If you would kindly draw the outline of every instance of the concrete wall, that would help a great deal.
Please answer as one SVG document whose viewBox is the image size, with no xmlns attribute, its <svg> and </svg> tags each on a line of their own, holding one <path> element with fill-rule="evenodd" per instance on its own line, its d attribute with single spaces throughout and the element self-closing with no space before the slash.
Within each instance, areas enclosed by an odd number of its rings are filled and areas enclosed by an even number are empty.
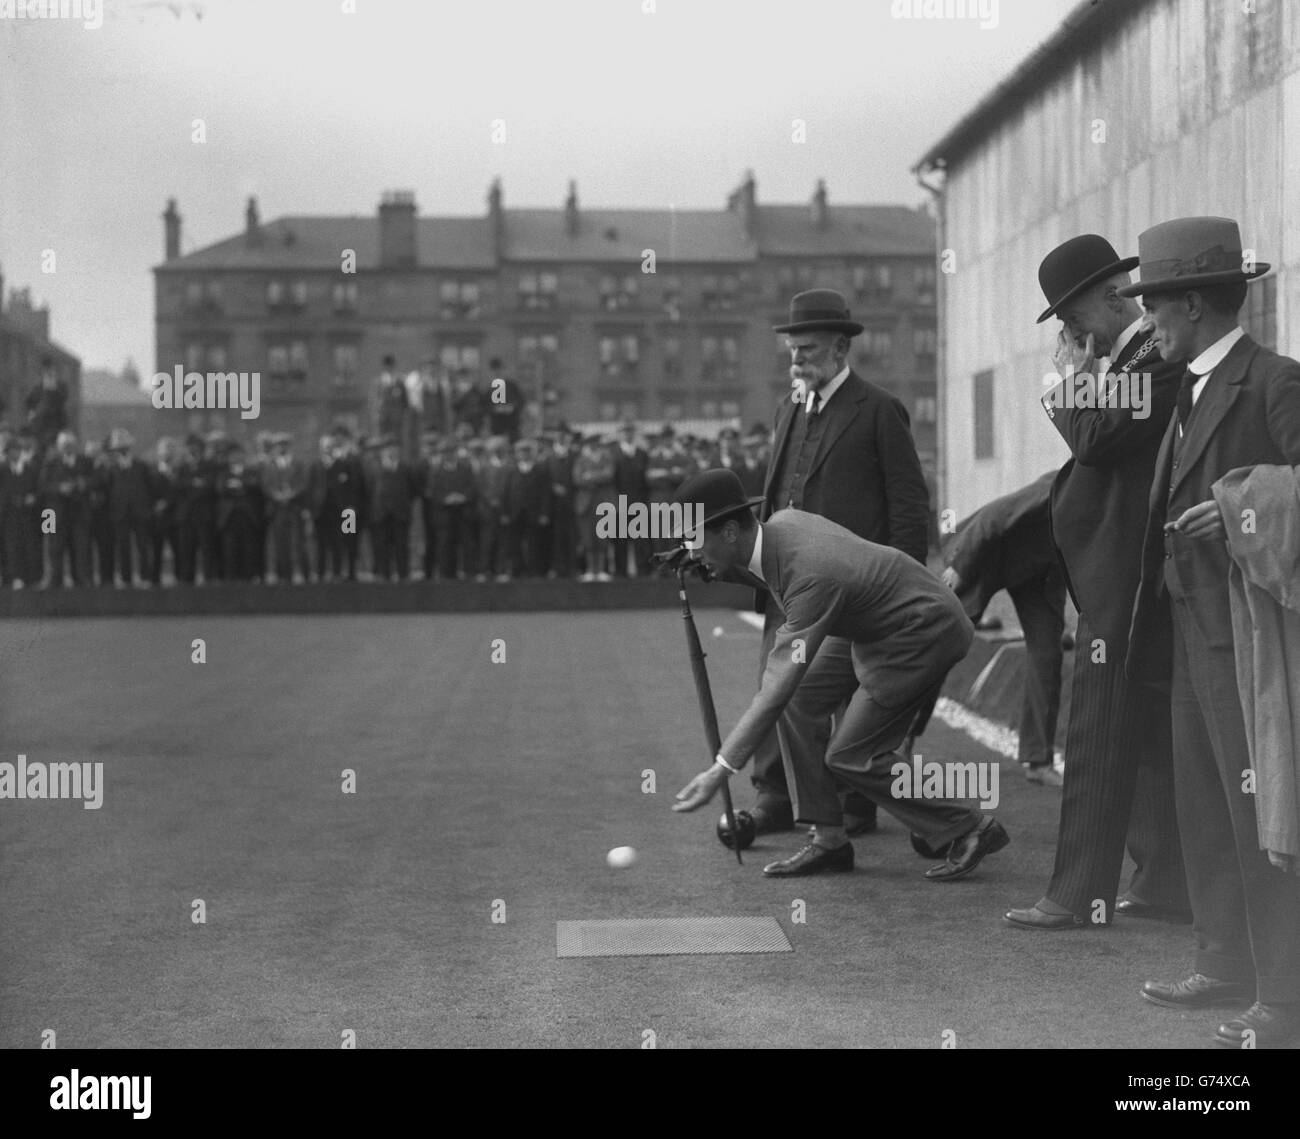
<svg viewBox="0 0 1300 1139">
<path fill-rule="evenodd" d="M 1253 14 L 1238 0 L 1151 0 L 1134 4 L 1128 17 L 1095 46 L 1069 60 L 969 153 L 950 163 L 943 194 L 944 244 L 956 254 L 955 272 L 945 277 L 946 361 L 941 409 L 947 475 L 942 505 L 964 514 L 1064 462 L 1069 454 L 1037 402 L 1060 322 L 1033 323 L 1045 304 L 1037 283 L 1037 264 L 1053 246 L 1080 232 L 1100 232 L 1124 255 L 1136 253 L 1138 234 L 1153 223 L 1188 214 L 1217 214 L 1238 219 L 1246 246 L 1277 269 L 1277 350 L 1300 356 L 1300 4 L 1292 0 L 1255 0 Z M 990 367 L 995 372 L 994 458 L 974 459 L 972 377 Z"/>
</svg>

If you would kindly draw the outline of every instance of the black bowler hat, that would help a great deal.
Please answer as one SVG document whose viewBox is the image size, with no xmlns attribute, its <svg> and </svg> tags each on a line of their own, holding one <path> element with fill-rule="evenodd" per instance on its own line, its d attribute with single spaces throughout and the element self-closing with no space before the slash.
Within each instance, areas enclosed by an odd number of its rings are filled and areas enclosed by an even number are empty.
<svg viewBox="0 0 1300 1139">
<path fill-rule="evenodd" d="M 698 473 L 682 483 L 673 498 L 674 503 L 689 507 L 698 506 L 703 516 L 700 526 L 707 527 L 763 504 L 763 496 L 747 499 L 741 481 L 734 471 L 724 468 L 715 468 Z M 679 541 L 685 535 L 677 534 L 673 537 Z"/>
<path fill-rule="evenodd" d="M 813 289 L 795 295 L 790 304 L 790 321 L 786 324 L 775 326 L 774 331 L 778 333 L 798 333 L 816 331 L 830 331 L 842 333 L 851 337 L 860 334 L 865 326 L 850 319 L 850 313 L 843 295 L 837 291 L 829 289 Z"/>
<path fill-rule="evenodd" d="M 1133 296 L 1253 280 L 1269 271 L 1269 263 L 1247 261 L 1244 256 L 1238 223 L 1230 219 L 1210 216 L 1181 218 L 1157 224 L 1139 235 L 1139 281 L 1118 290 L 1122 296 Z"/>
<path fill-rule="evenodd" d="M 1117 273 L 1130 271 L 1139 263 L 1136 256 L 1121 259 L 1108 241 L 1099 235 L 1085 234 L 1070 239 L 1052 250 L 1041 262 L 1038 273 L 1040 286 L 1050 306 L 1037 318 L 1037 323 L 1042 323 L 1056 313 L 1059 308 L 1093 285 Z"/>
</svg>

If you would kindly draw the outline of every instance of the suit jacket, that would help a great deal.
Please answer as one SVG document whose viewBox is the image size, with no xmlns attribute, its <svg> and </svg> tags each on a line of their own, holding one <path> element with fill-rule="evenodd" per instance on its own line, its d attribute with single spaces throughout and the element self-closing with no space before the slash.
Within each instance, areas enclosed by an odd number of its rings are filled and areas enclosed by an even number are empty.
<svg viewBox="0 0 1300 1139">
<path fill-rule="evenodd" d="M 412 504 L 416 490 L 416 477 L 410 465 L 399 461 L 393 470 L 386 469 L 382 463 L 376 464 L 371 473 L 370 480 L 371 499 L 368 519 L 372 524 L 391 518 L 400 523 L 409 523 L 412 516 Z"/>
<path fill-rule="evenodd" d="M 272 510 L 285 509 L 299 510 L 306 502 L 308 470 L 301 460 L 291 456 L 289 463 L 284 468 L 275 460 L 268 462 L 263 469 L 262 484 Z"/>
<path fill-rule="evenodd" d="M 541 518 L 550 518 L 552 495 L 549 469 L 545 463 L 534 463 L 528 472 L 518 467 L 511 469 L 506 485 L 505 498 L 505 512 L 516 526 L 540 524 Z"/>
<path fill-rule="evenodd" d="M 929 499 L 905 407 L 897 398 L 851 371 L 838 391 L 819 413 L 828 419 L 805 481 L 802 509 L 826 517 L 869 541 L 899 549 L 923 564 L 926 558 L 929 515 Z M 766 518 L 786 505 L 775 501 L 784 462 L 794 460 L 787 447 L 795 415 L 804 413 L 802 405 L 786 399 L 778 409 L 775 420 L 773 451 L 764 486 L 761 517 Z"/>
<path fill-rule="evenodd" d="M 645 502 L 649 500 L 650 486 L 648 476 L 650 462 L 648 453 L 644 448 L 636 447 L 632 456 L 626 456 L 620 444 L 614 443 L 610 448 L 614 464 L 614 473 L 613 477 L 615 494 L 627 495 L 629 502 Z"/>
<path fill-rule="evenodd" d="M 1153 339 L 1136 333 L 1115 362 L 1114 374 L 1149 373 L 1151 380 L 1150 415 L 1135 419 L 1131 408 L 1070 408 L 1053 406 L 1053 392 L 1045 395 L 1042 402 L 1050 420 L 1062 436 L 1074 457 L 1062 468 L 1051 491 L 1051 526 L 1071 597 L 1094 631 L 1114 647 L 1126 643 L 1140 569 L 1142 536 L 1146 522 L 1146 503 L 1161 439 L 1170 420 L 1185 363 L 1162 363 Z"/>
<path fill-rule="evenodd" d="M 763 524 L 761 563 L 767 588 L 784 615 L 757 694 L 720 750 L 733 765 L 745 762 L 776 723 L 826 636 L 847 637 L 852 643 L 853 666 L 859 682 L 879 704 L 895 708 L 921 696 L 965 655 L 974 637 L 973 628 L 953 593 L 933 574 L 905 553 L 864 540 L 823 517 L 797 510 L 779 511 Z"/>
<path fill-rule="evenodd" d="M 1264 464 L 1300 465 L 1300 363 L 1264 348 L 1247 335 L 1237 341 L 1213 371 L 1194 408 L 1177 460 L 1173 454 L 1178 419 L 1172 417 L 1157 456 L 1141 558 L 1141 574 L 1129 639 L 1128 675 L 1141 678 L 1166 677 L 1170 669 L 1171 631 L 1167 592 L 1160 589 L 1166 559 L 1163 525 L 1192 506 L 1213 498 L 1212 484 L 1229 471 Z M 1193 618 L 1211 648 L 1234 647 L 1229 596 L 1229 559 L 1226 542 L 1171 535 L 1170 551 Z M 1225 518 L 1225 526 L 1241 525 L 1241 519 Z"/>
<path fill-rule="evenodd" d="M 958 595 L 969 618 L 978 620 L 995 593 L 1041 577 L 1058 566 L 1050 528 L 1050 494 L 1058 473 L 1051 470 L 1027 486 L 990 502 L 962 522 L 948 551 L 947 562 L 962 577 Z"/>
<path fill-rule="evenodd" d="M 70 466 L 61 455 L 57 454 L 47 459 L 40 473 L 40 490 L 47 504 L 60 511 L 71 512 L 77 517 L 81 517 L 89 504 L 90 485 L 93 473 L 91 460 L 81 455 L 75 455 Z"/>
<path fill-rule="evenodd" d="M 124 468 L 119 462 L 114 462 L 109 471 L 109 508 L 112 521 L 119 525 L 129 521 L 148 522 L 154 517 L 154 474 L 142 460 L 132 457 Z"/>
</svg>

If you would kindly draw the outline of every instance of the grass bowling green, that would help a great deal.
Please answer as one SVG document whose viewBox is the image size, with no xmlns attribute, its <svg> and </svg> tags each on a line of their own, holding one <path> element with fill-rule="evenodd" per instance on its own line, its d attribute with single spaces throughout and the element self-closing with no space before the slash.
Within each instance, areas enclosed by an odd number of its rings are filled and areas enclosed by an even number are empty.
<svg viewBox="0 0 1300 1139">
<path fill-rule="evenodd" d="M 0 625 L 0 761 L 103 763 L 101 807 L 65 800 L 0 799 L 0 1046 L 34 1048 L 51 1028 L 60 1047 L 336 1047 L 350 1029 L 361 1046 L 640 1047 L 650 1030 L 658 1047 L 937 1047 L 952 1031 L 959 1047 L 1204 1046 L 1222 1014 L 1165 1011 L 1138 999 L 1143 979 L 1183 977 L 1192 964 L 1189 929 L 1128 919 L 1109 929 L 1035 936 L 1003 926 L 1002 912 L 1038 899 L 1051 871 L 1060 790 L 1028 785 L 1005 760 L 998 813 L 1013 841 L 965 881 L 929 883 L 903 829 L 884 813 L 879 833 L 856 840 L 856 872 L 782 882 L 761 877 L 762 864 L 798 849 L 799 834 L 760 836 L 740 867 L 714 835 L 721 800 L 690 816 L 671 812 L 672 795 L 708 762 L 678 613 L 671 610 L 529 614 L 12 620 Z M 777 918 L 795 950 L 774 954 L 556 959 L 557 921 L 726 916 Z M 724 735 L 745 705 L 757 675 L 758 634 L 696 590 L 700 628 L 725 630 L 704 643 Z M 927 760 L 998 758 L 936 721 L 919 745 Z M 638 851 L 633 866 L 613 871 L 604 856 L 619 845 Z M 733 780 L 737 808 L 754 801 L 745 776 Z"/>
</svg>

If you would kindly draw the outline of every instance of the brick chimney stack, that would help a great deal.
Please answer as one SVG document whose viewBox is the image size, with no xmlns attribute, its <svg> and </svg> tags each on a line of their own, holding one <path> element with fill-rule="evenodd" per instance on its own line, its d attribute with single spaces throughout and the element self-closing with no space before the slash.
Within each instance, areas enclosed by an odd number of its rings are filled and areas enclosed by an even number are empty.
<svg viewBox="0 0 1300 1139">
<path fill-rule="evenodd" d="M 744 181 L 727 199 L 727 209 L 738 213 L 743 231 L 748 239 L 754 240 L 757 236 L 756 182 L 752 170 L 748 170 Z"/>
<path fill-rule="evenodd" d="M 417 264 L 416 229 L 416 206 L 413 191 L 388 191 L 383 195 L 379 208 L 380 242 L 380 266 L 390 268 L 411 268 Z"/>
<path fill-rule="evenodd" d="M 169 198 L 166 210 L 162 216 L 165 224 L 165 260 L 171 260 L 180 256 L 182 218 L 177 209 L 176 198 Z"/>
<path fill-rule="evenodd" d="M 570 237 L 576 236 L 579 228 L 579 213 L 576 186 L 576 181 L 570 179 L 568 193 L 564 207 L 566 231 Z"/>
<path fill-rule="evenodd" d="M 811 205 L 813 222 L 815 227 L 820 230 L 826 229 L 828 224 L 828 208 L 827 193 L 824 179 L 818 179 L 816 188 Z"/>
<path fill-rule="evenodd" d="M 487 197 L 488 209 L 488 216 L 492 233 L 495 257 L 500 258 L 504 252 L 505 242 L 505 223 L 503 201 L 503 191 L 500 177 L 496 177 L 491 184 Z"/>
<path fill-rule="evenodd" d="M 256 196 L 249 196 L 247 204 L 245 217 L 246 219 L 245 236 L 247 246 L 255 246 L 261 243 L 260 218 L 257 200 Z"/>
</svg>

